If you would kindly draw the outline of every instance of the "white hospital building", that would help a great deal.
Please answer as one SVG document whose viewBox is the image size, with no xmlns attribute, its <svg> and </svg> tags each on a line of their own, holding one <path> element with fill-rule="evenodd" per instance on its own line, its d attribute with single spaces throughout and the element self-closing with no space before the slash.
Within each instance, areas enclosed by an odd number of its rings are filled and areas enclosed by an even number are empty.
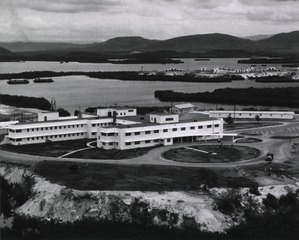
<svg viewBox="0 0 299 240">
<path fill-rule="evenodd" d="M 97 109 L 97 116 L 66 117 L 60 118 L 57 112 L 52 112 L 38 113 L 38 122 L 33 122 L 19 123 L 8 126 L 8 134 L 6 137 L 6 142 L 13 145 L 38 144 L 53 141 L 61 141 L 79 139 L 96 139 L 98 148 L 111 149 L 130 149 L 154 146 L 157 145 L 170 145 L 183 142 L 190 142 L 213 139 L 219 139 L 223 137 L 223 120 L 209 117 L 203 114 L 189 114 L 188 117 L 185 116 L 180 119 L 180 115 L 175 113 L 158 112 L 145 115 L 137 115 L 136 109 L 130 108 L 114 107 L 116 108 Z"/>
</svg>

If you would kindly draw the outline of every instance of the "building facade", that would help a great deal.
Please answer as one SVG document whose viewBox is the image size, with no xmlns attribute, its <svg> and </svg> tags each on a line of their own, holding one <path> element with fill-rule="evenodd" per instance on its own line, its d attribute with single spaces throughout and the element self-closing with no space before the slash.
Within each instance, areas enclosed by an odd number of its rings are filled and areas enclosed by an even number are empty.
<svg viewBox="0 0 299 240">
<path fill-rule="evenodd" d="M 159 145 L 170 145 L 183 142 L 190 142 L 213 139 L 220 139 L 223 135 L 223 120 L 219 119 L 204 117 L 180 121 L 178 114 L 166 113 L 153 113 L 146 116 L 140 116 L 136 114 L 136 109 L 128 108 L 111 108 L 107 109 L 97 109 L 97 116 L 91 117 L 75 117 L 59 118 L 58 114 L 51 113 L 40 113 L 37 122 L 23 123 L 18 123 L 7 127 L 8 131 L 6 138 L 8 143 L 14 145 L 35 144 L 56 141 L 62 141 L 80 139 L 96 139 L 98 148 L 111 149 L 129 149 Z"/>
<path fill-rule="evenodd" d="M 294 112 L 290 112 L 264 111 L 235 111 L 231 110 L 233 111 L 209 111 L 209 117 L 222 118 L 226 118 L 229 116 L 231 116 L 233 118 L 250 118 L 254 119 L 258 115 L 260 119 L 289 119 L 289 120 L 293 119 L 295 114 Z"/>
</svg>

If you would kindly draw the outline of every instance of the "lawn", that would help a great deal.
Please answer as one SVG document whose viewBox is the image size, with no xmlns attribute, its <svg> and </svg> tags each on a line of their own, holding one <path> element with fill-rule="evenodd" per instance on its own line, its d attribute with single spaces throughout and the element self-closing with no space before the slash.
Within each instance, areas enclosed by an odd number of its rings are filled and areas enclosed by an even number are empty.
<svg viewBox="0 0 299 240">
<path fill-rule="evenodd" d="M 244 160 L 247 160 L 258 157 L 261 154 L 260 150 L 254 148 L 243 146 L 235 146 L 228 145 L 224 146 L 218 145 L 202 145 L 198 146 L 189 147 L 195 149 L 195 150 L 184 148 L 180 148 L 172 149 L 163 153 L 163 157 L 170 160 L 182 162 L 201 163 L 211 163 L 232 162 Z M 207 153 L 196 151 L 196 149 L 207 152 Z M 212 152 L 217 154 L 211 154 Z"/>
<path fill-rule="evenodd" d="M 67 153 L 81 148 L 85 148 L 87 143 L 91 141 L 93 141 L 89 139 L 82 139 L 78 140 L 63 141 L 44 143 L 36 144 L 32 144 L 16 146 L 10 145 L 1 145 L 0 148 L 1 149 L 9 151 L 14 152 L 32 155 L 46 156 L 53 157 L 57 157 Z"/>
<path fill-rule="evenodd" d="M 269 126 L 274 126 L 281 125 L 281 123 L 275 122 L 235 122 L 232 124 L 224 124 L 224 129 L 227 130 L 233 130 L 246 129 L 262 127 Z"/>
<path fill-rule="evenodd" d="M 153 147 L 150 147 L 146 148 L 141 148 L 129 150 L 120 150 L 114 149 L 108 150 L 96 148 L 89 149 L 82 151 L 76 152 L 70 155 L 69 155 L 65 157 L 71 158 L 92 159 L 111 159 L 115 160 L 128 159 L 137 157 L 141 156 L 145 154 L 149 151 L 153 149 Z"/>
<path fill-rule="evenodd" d="M 206 184 L 210 187 L 246 187 L 255 185 L 255 182 L 242 177 L 226 177 L 219 172 L 213 170 L 196 168 L 169 166 L 145 165 L 99 164 L 101 163 L 79 164 L 68 162 L 45 161 L 37 164 L 34 168 L 34 172 L 52 182 L 72 188 L 82 190 L 105 190 L 144 191 L 178 191 L 199 190 L 201 184 Z M 74 171 L 73 165 L 77 166 Z"/>
</svg>

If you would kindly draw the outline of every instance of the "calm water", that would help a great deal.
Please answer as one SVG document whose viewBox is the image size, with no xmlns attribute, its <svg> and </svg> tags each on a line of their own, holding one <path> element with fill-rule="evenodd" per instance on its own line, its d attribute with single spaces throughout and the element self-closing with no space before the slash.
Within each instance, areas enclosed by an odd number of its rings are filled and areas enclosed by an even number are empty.
<svg viewBox="0 0 299 240">
<path fill-rule="evenodd" d="M 143 68 L 144 71 L 159 70 L 163 70 L 167 69 L 174 68 L 185 70 L 195 70 L 203 68 L 224 67 L 239 68 L 243 68 L 251 66 L 247 64 L 238 64 L 237 61 L 241 58 L 214 58 L 209 61 L 194 61 L 194 59 L 179 59 L 185 62 L 184 63 L 178 64 L 121 64 L 99 63 L 80 63 L 74 62 L 64 63 L 60 64 L 59 62 L 3 62 L 0 63 L 0 73 L 15 73 L 27 71 L 43 71 L 47 70 L 54 71 L 138 71 Z M 279 67 L 280 65 L 272 65 L 267 66 L 275 66 Z M 261 65 L 256 65 L 257 67 L 261 67 Z"/>
<path fill-rule="evenodd" d="M 90 106 L 103 106 L 115 104 L 122 105 L 149 106 L 153 106 L 170 105 L 170 103 L 162 102 L 154 98 L 154 91 L 159 90 L 171 90 L 185 92 L 197 92 L 212 91 L 219 88 L 231 87 L 232 88 L 245 88 L 253 86 L 258 88 L 269 87 L 276 87 L 299 86 L 299 84 L 287 84 L 273 83 L 268 84 L 251 81 L 237 81 L 230 83 L 195 83 L 173 82 L 126 81 L 114 80 L 95 79 L 84 76 L 67 76 L 53 78 L 55 82 L 51 83 L 36 84 L 32 82 L 24 85 L 9 85 L 4 81 L 0 81 L 0 93 L 5 94 L 44 97 L 50 101 L 53 97 L 56 99 L 57 107 L 62 107 L 73 113 L 74 110 L 79 108 L 84 109 Z M 62 71 L 103 71 L 140 70 L 141 66 L 146 70 L 161 70 L 173 67 L 180 69 L 188 69 L 193 70 L 202 67 L 218 67 L 222 66 L 229 67 L 238 67 L 237 59 L 211 59 L 211 61 L 195 61 L 192 59 L 184 59 L 184 64 L 168 64 L 162 65 L 158 64 L 140 65 L 124 65 L 76 63 L 39 62 L 11 63 L 0 63 L 0 72 L 4 73 L 8 73 L 28 71 L 41 71 L 45 70 Z M 193 103 L 201 109 L 215 109 L 215 105 L 200 103 Z M 218 104 L 218 107 L 232 108 L 232 106 Z M 273 107 L 272 109 L 287 109 L 289 108 Z M 245 106 L 238 106 L 240 109 Z M 259 107 L 263 109 L 269 107 Z"/>
</svg>

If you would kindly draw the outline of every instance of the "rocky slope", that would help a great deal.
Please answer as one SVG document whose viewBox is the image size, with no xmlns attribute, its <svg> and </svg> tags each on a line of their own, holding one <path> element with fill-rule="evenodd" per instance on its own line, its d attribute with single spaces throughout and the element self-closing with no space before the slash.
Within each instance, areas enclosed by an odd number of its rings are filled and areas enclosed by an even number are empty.
<svg viewBox="0 0 299 240">
<path fill-rule="evenodd" d="M 86 218 L 90 218 L 108 221 L 127 222 L 165 226 L 172 228 L 183 228 L 192 226 L 202 231 L 213 232 L 224 232 L 232 226 L 239 223 L 242 218 L 242 214 L 225 214 L 219 210 L 219 206 L 217 206 L 217 201 L 227 195 L 231 189 L 218 188 L 214 188 L 200 192 L 162 192 L 118 191 L 80 191 L 53 184 L 38 176 L 34 175 L 29 171 L 19 167 L 4 165 L 0 165 L 0 175 L 4 177 L 8 182 L 22 185 L 29 177 L 34 179 L 31 196 L 26 202 L 15 210 L 17 214 L 48 219 L 55 219 L 62 222 L 81 220 Z M 249 193 L 249 189 L 239 189 L 238 195 L 242 196 L 241 201 L 242 207 L 246 208 L 249 198 L 254 200 L 257 204 L 262 205 L 262 200 L 269 192 L 277 197 L 299 189 L 299 183 L 292 185 L 281 185 L 261 187 L 258 189 L 261 195 L 257 196 Z"/>
</svg>

